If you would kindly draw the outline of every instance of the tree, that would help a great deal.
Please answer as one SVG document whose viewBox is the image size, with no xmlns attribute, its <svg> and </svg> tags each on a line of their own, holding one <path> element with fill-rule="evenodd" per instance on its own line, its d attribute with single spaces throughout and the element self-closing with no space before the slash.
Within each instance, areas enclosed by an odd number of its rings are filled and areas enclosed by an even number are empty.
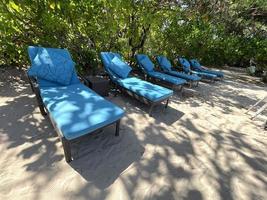
<svg viewBox="0 0 267 200">
<path fill-rule="evenodd" d="M 0 39 L 0 66 L 29 66 L 27 51 L 28 45 L 37 45 L 53 47 L 67 48 L 71 52 L 79 70 L 91 70 L 96 68 L 101 64 L 98 54 L 102 51 L 113 51 L 120 52 L 131 64 L 135 64 L 134 54 L 142 52 L 152 55 L 157 54 L 164 54 L 172 59 L 181 56 L 200 59 L 204 64 L 221 66 L 225 64 L 243 67 L 249 66 L 249 60 L 254 59 L 259 67 L 266 70 L 267 56 L 267 2 L 263 0 L 245 0 L 233 1 L 225 0 L 221 1 L 213 0 L 197 1 L 159 0 L 79 0 L 39 0 L 35 1 L 25 0 L 3 0 L 0 4 L 0 28 L 1 32 Z"/>
</svg>

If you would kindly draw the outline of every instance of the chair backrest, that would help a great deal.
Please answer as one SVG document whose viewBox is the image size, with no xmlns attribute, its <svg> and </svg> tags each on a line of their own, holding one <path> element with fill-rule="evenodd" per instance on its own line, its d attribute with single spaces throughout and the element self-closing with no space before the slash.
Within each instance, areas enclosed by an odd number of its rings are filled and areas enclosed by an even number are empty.
<svg viewBox="0 0 267 200">
<path fill-rule="evenodd" d="M 195 59 L 191 59 L 190 61 L 192 68 L 200 70 L 202 69 L 201 66 L 202 65 L 198 62 L 199 61 Z"/>
<path fill-rule="evenodd" d="M 29 46 L 28 48 L 28 52 L 31 63 L 33 63 L 33 61 L 37 54 L 39 50 L 39 49 L 43 48 L 47 50 L 49 52 L 55 52 L 59 54 L 59 55 L 64 57 L 73 61 L 71 56 L 68 50 L 66 49 L 54 48 L 50 48 L 35 46 Z"/>
<path fill-rule="evenodd" d="M 172 66 L 169 60 L 164 56 L 156 56 L 156 59 L 159 65 L 162 70 L 167 72 L 170 71 L 171 71 Z"/>
<path fill-rule="evenodd" d="M 137 61 L 138 66 L 139 66 L 144 73 L 148 73 L 154 71 L 154 65 L 147 55 L 143 54 L 139 54 L 135 55 L 135 57 Z"/>
<path fill-rule="evenodd" d="M 29 46 L 28 49 L 28 53 L 31 63 L 33 63 L 33 61 L 36 56 L 39 49 L 39 47 L 33 46 Z"/>
<path fill-rule="evenodd" d="M 191 71 L 190 66 L 191 66 L 188 60 L 184 58 L 180 58 L 182 57 L 178 58 L 180 64 L 182 65 L 183 69 L 184 72 L 189 73 Z"/>
<path fill-rule="evenodd" d="M 55 53 L 60 56 L 72 61 L 73 63 L 73 61 L 69 52 L 67 49 L 51 48 L 47 48 L 36 46 L 29 46 L 28 49 L 28 54 L 32 65 L 33 65 L 35 61 L 34 60 L 35 58 L 38 54 L 40 50 L 44 49 L 48 52 L 52 52 Z M 37 78 L 37 80 L 39 84 L 40 87 L 51 87 L 58 86 L 61 84 L 40 78 Z M 75 84 L 80 83 L 80 81 L 77 75 L 77 73 L 75 69 L 74 70 L 72 74 L 70 84 Z M 63 73 L 62 75 L 64 75 Z"/>
<path fill-rule="evenodd" d="M 120 79 L 118 75 L 111 70 L 109 66 L 112 64 L 112 60 L 115 56 L 121 59 L 122 59 L 121 55 L 119 53 L 107 52 L 101 52 L 100 55 L 101 60 L 103 64 L 105 70 L 108 74 L 111 80 L 114 81 L 118 81 L 116 80 Z"/>
</svg>

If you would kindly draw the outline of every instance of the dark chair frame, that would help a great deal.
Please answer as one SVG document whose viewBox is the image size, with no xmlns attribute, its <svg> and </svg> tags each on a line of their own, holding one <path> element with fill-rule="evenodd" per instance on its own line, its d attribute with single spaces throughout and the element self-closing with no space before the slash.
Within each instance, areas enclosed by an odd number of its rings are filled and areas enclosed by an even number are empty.
<svg viewBox="0 0 267 200">
<path fill-rule="evenodd" d="M 37 100 L 38 106 L 42 115 L 45 116 L 48 114 L 49 119 L 53 126 L 56 131 L 56 132 L 59 137 L 63 147 L 65 159 L 68 163 L 72 161 L 71 150 L 71 142 L 80 138 L 84 136 L 84 135 L 74 139 L 70 140 L 66 139 L 59 128 L 58 128 L 56 124 L 45 105 L 44 104 L 41 97 L 40 92 L 39 86 L 35 77 L 31 77 L 27 75 L 31 88 L 32 91 L 35 95 Z M 116 124 L 115 136 L 119 136 L 120 124 L 120 120 L 122 119 L 120 119 L 118 120 L 91 132 L 90 132 L 87 134 L 97 132 L 100 130 L 104 129 L 104 128 L 113 124 Z M 80 77 L 79 77 L 79 78 L 83 79 Z"/>
</svg>

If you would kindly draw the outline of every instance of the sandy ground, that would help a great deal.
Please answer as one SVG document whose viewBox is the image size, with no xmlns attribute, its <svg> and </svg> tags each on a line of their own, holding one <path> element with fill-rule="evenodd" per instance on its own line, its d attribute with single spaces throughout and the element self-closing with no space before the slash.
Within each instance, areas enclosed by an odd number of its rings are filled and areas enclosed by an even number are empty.
<svg viewBox="0 0 267 200">
<path fill-rule="evenodd" d="M 256 80 L 241 73 L 225 71 L 227 75 L 225 81 L 212 84 L 202 82 L 198 88 L 184 90 L 183 95 L 177 91 L 173 97 L 168 109 L 164 111 L 163 106 L 156 107 L 151 118 L 147 113 L 148 107 L 125 95 L 120 95 L 116 97 L 110 96 L 110 100 L 125 109 L 127 114 L 122 120 L 120 136 L 114 137 L 114 126 L 108 127 L 101 132 L 87 136 L 72 144 L 75 160 L 68 164 L 64 160 L 62 146 L 56 134 L 49 121 L 41 115 L 37 107 L 36 100 L 22 74 L 18 72 L 1 72 L 0 88 L 0 199 L 78 199 L 99 200 L 106 199 L 123 200 L 134 199 L 138 200 L 159 199 L 207 199 L 211 200 L 252 199 L 262 200 L 267 199 L 267 133 L 263 129 L 263 125 L 266 118 L 263 114 L 253 121 L 249 117 L 245 112 L 248 107 L 267 94 L 267 88 L 261 85 L 254 84 Z M 8 73 L 16 74 L 15 78 L 10 78 Z"/>
</svg>

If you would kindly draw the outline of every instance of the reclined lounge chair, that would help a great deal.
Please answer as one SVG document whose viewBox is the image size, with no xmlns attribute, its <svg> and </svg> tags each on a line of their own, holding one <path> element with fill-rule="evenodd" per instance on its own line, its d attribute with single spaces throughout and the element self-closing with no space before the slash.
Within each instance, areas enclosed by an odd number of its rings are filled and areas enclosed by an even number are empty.
<svg viewBox="0 0 267 200">
<path fill-rule="evenodd" d="M 134 57 L 136 57 L 137 63 L 145 75 L 145 79 L 150 78 L 161 82 L 165 84 L 171 85 L 172 89 L 173 88 L 177 86 L 181 88 L 179 89 L 182 89 L 184 84 L 187 82 L 185 79 L 175 77 L 161 72 L 155 71 L 154 66 L 154 65 L 151 61 L 147 55 L 142 54 L 138 54 Z"/>
<path fill-rule="evenodd" d="M 216 75 L 218 78 L 223 79 L 224 77 L 224 73 L 220 71 L 210 70 L 205 67 L 204 67 L 198 62 L 199 61 L 195 59 L 191 59 L 190 62 L 193 70 L 201 72 L 203 72 Z"/>
<path fill-rule="evenodd" d="M 72 160 L 71 151 L 71 141 L 85 135 L 110 125 L 116 123 L 116 130 L 115 135 L 118 136 L 119 134 L 120 119 L 123 117 L 125 112 L 121 108 L 106 100 L 80 82 L 75 70 L 75 64 L 72 60 L 68 51 L 64 49 L 59 49 L 38 47 L 30 46 L 28 49 L 30 60 L 32 64 L 27 73 L 33 90 L 36 95 L 40 110 L 43 115 L 49 114 L 48 115 L 56 131 L 62 142 L 66 161 L 69 162 Z"/>
<path fill-rule="evenodd" d="M 100 56 L 105 70 L 108 74 L 111 80 L 119 90 L 123 91 L 137 99 L 145 103 L 150 105 L 149 114 L 150 116 L 153 107 L 157 104 L 162 103 L 160 102 L 166 101 L 165 108 L 167 108 L 170 97 L 173 95 L 173 91 L 168 89 L 148 82 L 137 78 L 129 76 L 130 72 L 133 69 L 123 61 L 119 53 L 105 52 L 101 52 Z"/>
<path fill-rule="evenodd" d="M 195 75 L 191 75 L 179 72 L 174 69 L 171 64 L 169 60 L 164 56 L 156 56 L 156 59 L 160 67 L 164 73 L 184 79 L 190 84 L 190 87 L 194 85 L 198 86 L 198 84 L 201 79 L 199 76 Z"/>
<path fill-rule="evenodd" d="M 200 76 L 202 79 L 206 79 L 212 81 L 210 82 L 215 82 L 215 80 L 217 77 L 216 75 L 204 72 L 196 71 L 192 70 L 191 67 L 191 66 L 188 60 L 184 58 L 178 58 L 178 60 L 182 67 L 184 72 L 188 74 L 192 74 Z"/>
</svg>

